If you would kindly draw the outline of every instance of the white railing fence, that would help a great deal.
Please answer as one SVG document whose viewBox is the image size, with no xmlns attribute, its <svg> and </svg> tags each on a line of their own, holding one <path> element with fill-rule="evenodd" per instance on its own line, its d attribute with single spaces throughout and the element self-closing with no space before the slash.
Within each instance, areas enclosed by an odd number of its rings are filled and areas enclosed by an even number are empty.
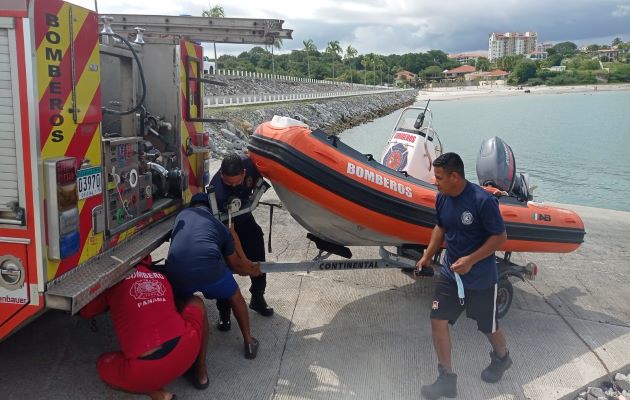
<svg viewBox="0 0 630 400">
<path fill-rule="evenodd" d="M 389 88 L 387 89 L 356 90 L 321 92 L 301 93 L 269 94 L 248 94 L 217 96 L 206 96 L 204 104 L 205 108 L 225 107 L 250 104 L 271 103 L 281 102 L 302 101 L 318 99 L 325 99 L 343 97 L 389 93 L 394 92 L 417 91 L 417 89 L 403 89 Z"/>
</svg>

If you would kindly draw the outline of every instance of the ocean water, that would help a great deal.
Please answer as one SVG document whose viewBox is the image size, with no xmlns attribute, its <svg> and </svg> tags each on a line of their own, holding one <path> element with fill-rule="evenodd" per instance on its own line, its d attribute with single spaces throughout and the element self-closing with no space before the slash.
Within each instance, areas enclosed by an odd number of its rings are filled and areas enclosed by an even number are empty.
<svg viewBox="0 0 630 400">
<path fill-rule="evenodd" d="M 528 172 L 535 188 L 534 201 L 568 203 L 630 212 L 630 91 L 600 91 L 595 92 L 556 94 L 526 94 L 515 96 L 474 98 L 431 102 L 434 120 L 433 125 L 442 141 L 445 151 L 453 151 L 461 155 L 465 165 L 467 178 L 477 184 L 475 163 L 482 141 L 496 135 L 510 145 L 515 155 L 517 172 Z M 343 141 L 360 151 L 380 157 L 400 113 L 396 112 L 369 123 L 345 131 L 340 136 Z M 415 105 L 425 106 L 424 102 Z"/>
</svg>

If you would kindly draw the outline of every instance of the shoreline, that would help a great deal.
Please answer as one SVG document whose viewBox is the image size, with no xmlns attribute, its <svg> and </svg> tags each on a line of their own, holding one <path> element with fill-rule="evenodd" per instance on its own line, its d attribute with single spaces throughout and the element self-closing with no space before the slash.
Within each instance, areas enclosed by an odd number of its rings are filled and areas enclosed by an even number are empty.
<svg viewBox="0 0 630 400">
<path fill-rule="evenodd" d="M 530 87 L 523 87 L 523 89 L 518 89 L 512 86 L 502 85 L 478 87 L 465 87 L 437 88 L 426 90 L 420 90 L 416 100 L 419 101 L 439 101 L 458 100 L 472 98 L 509 96 L 545 94 L 587 93 L 617 91 L 630 91 L 630 84 L 601 84 L 599 85 L 552 86 L 547 86 L 543 85 Z M 527 94 L 525 90 L 531 91 Z"/>
</svg>

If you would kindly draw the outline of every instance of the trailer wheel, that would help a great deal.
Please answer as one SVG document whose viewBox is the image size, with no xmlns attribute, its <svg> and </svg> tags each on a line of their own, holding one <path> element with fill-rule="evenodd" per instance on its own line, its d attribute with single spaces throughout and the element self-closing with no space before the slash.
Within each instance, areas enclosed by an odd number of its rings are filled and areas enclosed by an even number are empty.
<svg viewBox="0 0 630 400">
<path fill-rule="evenodd" d="M 513 286 L 507 277 L 499 280 L 498 284 L 497 293 L 497 319 L 503 318 L 507 313 L 511 305 L 513 298 Z"/>
</svg>

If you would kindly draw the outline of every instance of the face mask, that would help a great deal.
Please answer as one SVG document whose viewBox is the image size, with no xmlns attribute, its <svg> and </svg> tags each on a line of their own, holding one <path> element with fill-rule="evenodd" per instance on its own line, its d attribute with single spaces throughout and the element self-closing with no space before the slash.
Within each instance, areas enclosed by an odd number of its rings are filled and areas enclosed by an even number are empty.
<svg viewBox="0 0 630 400">
<path fill-rule="evenodd" d="M 464 297 L 465 299 L 464 288 L 463 283 L 459 274 L 455 272 L 454 271 L 455 278 L 457 285 L 458 296 L 461 305 L 464 305 Z"/>
</svg>

